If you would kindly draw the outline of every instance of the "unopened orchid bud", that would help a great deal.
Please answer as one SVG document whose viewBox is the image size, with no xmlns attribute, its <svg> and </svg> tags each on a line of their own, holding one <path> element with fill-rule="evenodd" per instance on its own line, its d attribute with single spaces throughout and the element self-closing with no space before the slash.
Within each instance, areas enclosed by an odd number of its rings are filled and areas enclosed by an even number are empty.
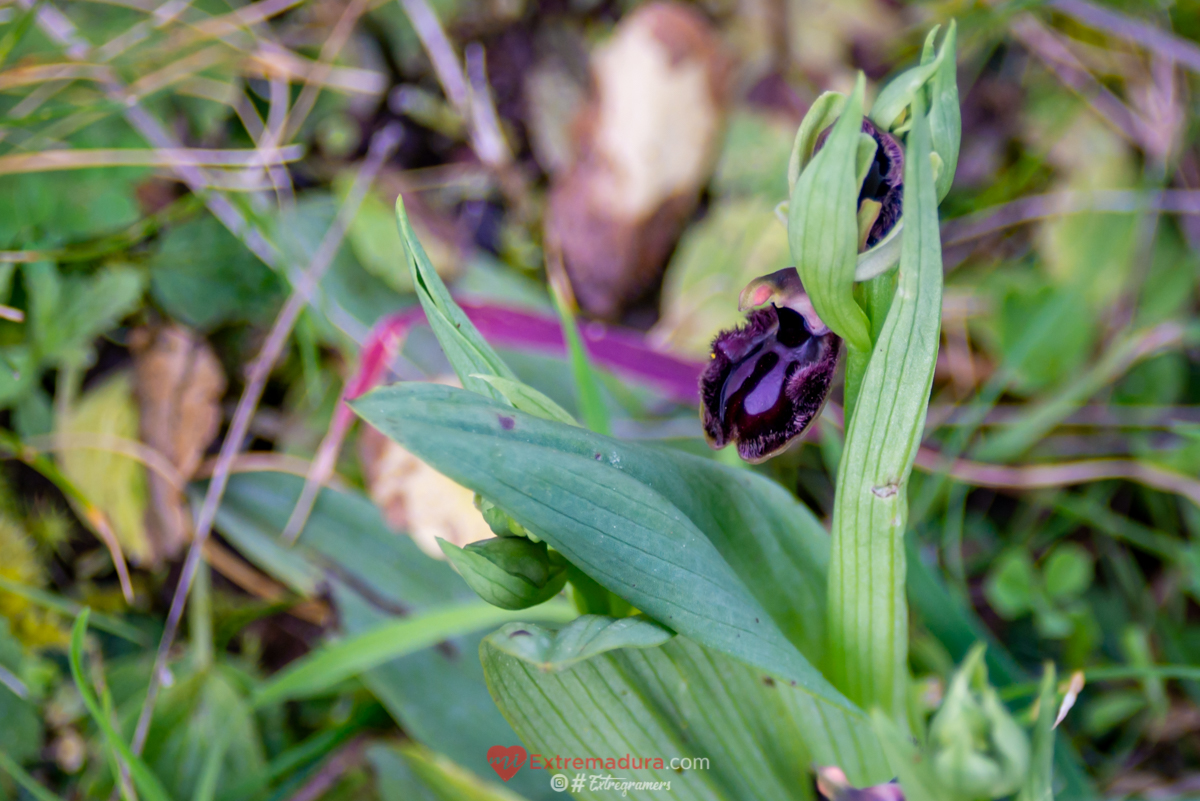
<svg viewBox="0 0 1200 801">
<path fill-rule="evenodd" d="M 842 341 L 824 325 L 813 310 L 795 270 L 791 268 L 754 280 L 742 294 L 742 307 L 767 305 L 749 312 L 744 327 L 720 332 L 713 344 L 711 360 L 701 379 L 702 419 L 708 441 L 715 449 L 736 441 L 739 455 L 748 462 L 760 462 L 777 453 L 801 436 L 820 412 L 828 396 Z"/>
<path fill-rule="evenodd" d="M 562 590 L 567 578 L 567 562 L 556 552 L 550 551 L 544 542 L 536 543 L 524 538 L 509 536 L 476 542 L 462 548 L 439 538 L 439 544 L 449 560 L 458 570 L 468 585 L 485 601 L 504 609 L 523 609 L 545 602 Z"/>
</svg>

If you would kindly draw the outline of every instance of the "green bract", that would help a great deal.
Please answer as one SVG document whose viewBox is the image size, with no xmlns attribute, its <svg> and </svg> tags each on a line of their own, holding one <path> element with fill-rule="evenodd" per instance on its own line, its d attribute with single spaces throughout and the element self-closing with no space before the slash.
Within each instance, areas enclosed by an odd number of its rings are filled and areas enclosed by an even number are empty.
<svg viewBox="0 0 1200 801">
<path fill-rule="evenodd" d="M 818 135 L 835 122 L 845 105 L 846 97 L 843 93 L 829 91 L 822 94 L 814 101 L 802 121 L 795 138 L 788 165 L 788 183 L 789 195 L 793 192 L 801 172 L 812 158 Z"/>
<path fill-rule="evenodd" d="M 870 349 L 870 328 L 866 316 L 852 296 L 858 244 L 857 200 L 860 188 L 855 183 L 861 129 L 864 80 L 860 74 L 855 88 L 822 148 L 801 172 L 790 199 L 788 231 L 789 242 L 798 272 L 820 319 L 854 349 L 865 351 Z"/>
</svg>

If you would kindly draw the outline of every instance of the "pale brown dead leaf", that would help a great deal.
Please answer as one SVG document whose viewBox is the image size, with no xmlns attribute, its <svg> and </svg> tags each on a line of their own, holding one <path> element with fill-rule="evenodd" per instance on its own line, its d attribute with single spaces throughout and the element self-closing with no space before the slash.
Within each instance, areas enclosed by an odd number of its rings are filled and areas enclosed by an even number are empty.
<svg viewBox="0 0 1200 801">
<path fill-rule="evenodd" d="M 140 411 L 140 435 L 144 442 L 165 456 L 185 481 L 194 475 L 208 446 L 218 432 L 221 420 L 220 401 L 227 385 L 221 365 L 205 340 L 183 326 L 171 325 L 136 331 L 132 342 L 135 355 L 136 395 Z M 188 538 L 189 528 L 185 500 L 181 489 L 170 485 L 163 477 L 152 473 L 148 477 L 151 504 L 146 512 L 152 562 L 175 558 Z"/>
<path fill-rule="evenodd" d="M 546 224 L 561 246 L 577 298 L 586 312 L 610 319 L 654 286 L 679 232 L 693 210 L 714 166 L 726 105 L 731 64 L 710 24 L 693 8 L 672 2 L 654 2 L 641 7 L 621 22 L 612 38 L 596 50 L 591 61 L 593 92 L 578 119 L 574 164 L 553 181 Z"/>
<path fill-rule="evenodd" d="M 469 543 L 494 536 L 474 504 L 474 493 L 449 479 L 373 428 L 363 425 L 358 441 L 360 458 L 363 465 L 369 495 L 380 509 L 387 523 L 394 529 L 408 533 L 423 551 L 436 558 L 444 558 L 436 539 L 445 539 L 461 547 Z"/>
<path fill-rule="evenodd" d="M 358 439 L 358 448 L 368 493 L 382 513 L 386 522 L 395 530 L 407 533 L 424 552 L 438 559 L 445 558 L 436 539 L 445 539 L 461 547 L 475 541 L 491 537 L 493 533 L 474 504 L 474 493 L 441 474 L 372 427 L 363 424 Z M 453 375 L 433 379 L 438 383 L 454 386 L 462 386 Z"/>
</svg>

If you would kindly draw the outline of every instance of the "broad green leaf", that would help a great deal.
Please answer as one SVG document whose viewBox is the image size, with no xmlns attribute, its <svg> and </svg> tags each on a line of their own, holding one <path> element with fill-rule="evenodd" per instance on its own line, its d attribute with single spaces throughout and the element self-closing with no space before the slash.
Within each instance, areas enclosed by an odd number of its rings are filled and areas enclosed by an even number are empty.
<svg viewBox="0 0 1200 801">
<path fill-rule="evenodd" d="M 228 491 L 216 515 L 214 526 L 245 558 L 284 584 L 298 595 L 311 597 L 318 593 L 323 579 L 322 570 L 311 560 L 311 555 L 301 548 L 289 548 L 279 541 L 274 530 L 264 527 L 257 518 L 261 512 L 248 504 L 231 502 Z M 188 489 L 193 505 L 201 503 L 206 484 L 194 484 Z M 236 486 L 238 479 L 236 475 L 230 484 Z"/>
<path fill-rule="evenodd" d="M 453 478 L 472 466 L 479 482 L 508 479 L 513 487 L 524 487 L 520 469 L 511 459 L 517 453 L 534 461 L 534 470 L 554 474 L 558 460 L 575 465 L 588 461 L 602 481 L 631 479 L 652 492 L 658 503 L 699 529 L 790 638 L 814 663 L 821 663 L 825 636 L 823 624 L 829 537 L 811 512 L 782 487 L 754 473 L 675 451 L 603 437 L 579 428 L 531 418 L 470 393 L 436 385 L 400 384 L 379 390 L 354 404 L 359 412 L 368 421 Z M 590 488 L 621 512 L 627 506 L 598 485 Z M 496 466 L 492 479 L 482 464 L 483 457 Z M 522 516 L 506 502 L 500 504 L 523 524 Z M 578 502 L 598 514 L 603 511 L 581 497 Z M 597 556 L 620 568 L 620 558 Z M 539 506 L 526 496 L 522 504 L 526 509 Z M 500 503 L 489 491 L 480 493 Z"/>
<path fill-rule="evenodd" d="M 446 639 L 493 626 L 517 617 L 566 621 L 576 615 L 566 603 L 552 603 L 515 613 L 484 603 L 476 602 L 448 606 L 397 619 L 369 631 L 328 644 L 291 664 L 258 689 L 253 698 L 254 705 L 260 707 L 290 699 L 320 694 L 342 681 L 394 659 L 428 647 Z"/>
<path fill-rule="evenodd" d="M 701 756 L 653 707 L 610 655 L 599 656 L 552 674 L 490 645 L 490 638 L 483 643 L 480 654 L 492 696 L 529 751 L 528 769 L 538 769 L 544 757 L 593 757 L 601 759 L 587 772 L 599 774 L 612 773 L 635 782 L 670 782 L 670 797 L 684 801 L 728 799 L 734 798 L 715 784 L 711 771 L 691 770 L 675 771 L 665 764 L 644 769 L 605 770 L 604 758 L 628 756 Z M 571 794 L 578 799 L 611 799 L 612 791 L 585 789 Z M 638 798 L 651 798 L 663 791 L 632 794 Z M 554 773 L 553 763 L 544 772 L 546 783 Z M 576 769 L 563 771 L 573 775 Z"/>
<path fill-rule="evenodd" d="M 29 334 L 35 352 L 43 364 L 65 365 L 82 365 L 86 363 L 95 338 L 113 327 L 139 304 L 144 288 L 141 272 L 127 267 L 111 267 L 87 277 L 77 276 L 62 277 L 55 266 L 47 261 L 23 265 L 23 273 L 29 298 Z"/>
<path fill-rule="evenodd" d="M 904 532 L 907 514 L 907 483 L 922 435 L 939 343 L 942 288 L 942 264 L 936 197 L 929 157 L 929 128 L 919 92 L 913 99 L 913 122 L 907 143 L 903 205 L 906 223 L 895 295 L 861 382 L 856 406 L 846 426 L 845 448 L 839 466 L 833 521 L 832 555 L 829 578 L 830 676 L 843 692 L 865 709 L 880 706 L 901 726 L 907 721 L 908 687 L 908 617 L 905 584 Z"/>
<path fill-rule="evenodd" d="M 160 307 L 172 317 L 200 330 L 210 330 L 224 324 L 267 321 L 283 298 L 283 281 L 260 261 L 215 218 L 206 215 L 198 219 L 170 229 L 163 238 L 159 250 L 151 260 L 151 292 Z"/>
<path fill-rule="evenodd" d="M 130 776 L 141 797 L 151 801 L 169 801 L 169 797 L 160 781 L 141 758 L 135 755 L 114 727 L 109 715 L 104 711 L 89 680 L 84 676 L 82 664 L 84 644 L 90 610 L 85 608 L 77 618 L 72 633 L 69 660 L 72 677 L 89 714 L 102 733 L 109 748 L 116 753 L 127 768 Z"/>
<path fill-rule="evenodd" d="M 0 176 L 0 248 L 48 247 L 99 236 L 136 223 L 140 215 L 135 187 L 150 171 L 144 168 L 103 168 Z"/>
<path fill-rule="evenodd" d="M 1023 548 L 1018 547 L 1005 552 L 995 559 L 984 586 L 985 597 L 998 614 L 1007 619 L 1014 619 L 1032 610 L 1036 602 L 1037 588 L 1036 573 L 1028 552 Z"/>
<path fill-rule="evenodd" d="M 952 185 L 959 155 L 961 135 L 961 115 L 957 85 L 956 30 L 956 21 L 951 20 L 936 59 L 937 68 L 929 84 L 931 97 L 929 124 L 932 150 L 942 159 L 942 169 L 936 180 L 938 201 L 945 197 Z"/>
<path fill-rule="evenodd" d="M 861 131 L 864 78 L 860 75 L 855 87 L 824 145 L 800 174 L 790 199 L 788 229 L 790 249 L 803 284 L 820 319 L 852 347 L 860 351 L 869 351 L 871 347 L 869 322 L 853 295 L 858 246 L 856 163 Z"/>
<path fill-rule="evenodd" d="M 788 165 L 788 189 L 789 197 L 794 193 L 796 184 L 802 171 L 811 159 L 819 134 L 836 121 L 846 104 L 846 96 L 838 92 L 828 91 L 823 93 L 814 101 L 803 119 L 795 137 Z"/>
<path fill-rule="evenodd" d="M 714 755 L 713 766 L 723 782 L 736 789 L 735 798 L 797 797 L 812 765 L 839 765 L 855 783 L 868 784 L 889 779 L 892 774 L 869 724 L 856 717 L 830 714 L 828 708 L 791 683 L 781 682 L 749 666 L 703 647 L 688 638 L 678 637 L 656 649 L 616 651 L 613 659 L 639 684 L 645 697 L 683 733 Z"/>
<path fill-rule="evenodd" d="M 481 651 L 490 686 L 499 706 L 531 748 L 547 740 L 542 732 L 533 732 L 526 721 L 540 717 L 573 726 L 579 736 L 608 736 L 590 706 L 595 703 L 607 711 L 604 695 L 627 692 L 640 719 L 649 722 L 660 737 L 688 742 L 688 756 L 710 758 L 708 775 L 724 798 L 802 798 L 812 763 L 841 765 L 855 781 L 883 781 L 891 775 L 870 729 L 852 720 L 826 715 L 810 695 L 744 664 L 680 636 L 659 646 L 616 649 L 556 671 L 546 672 L 536 660 L 503 661 L 497 641 L 505 639 L 503 630 L 487 638 Z M 550 753 L 570 753 L 568 744 L 553 739 Z M 609 753 L 595 746 L 585 754 Z"/>
<path fill-rule="evenodd" d="M 365 419 L 426 462 L 504 508 L 514 519 L 608 589 L 672 629 L 799 682 L 836 705 L 844 703 L 784 636 L 709 540 L 673 501 L 658 491 L 658 486 L 673 487 L 673 497 L 683 496 L 695 507 L 706 489 L 679 486 L 680 472 L 638 457 L 640 449 L 556 423 L 534 419 L 451 387 L 404 384 L 378 390 L 352 404 Z M 736 552 L 743 531 L 713 532 L 728 539 L 723 547 Z M 567 440 L 562 450 L 553 450 L 537 442 L 553 436 Z"/>
<path fill-rule="evenodd" d="M 1077 597 L 1083 594 L 1091 584 L 1093 577 L 1093 560 L 1091 554 L 1080 545 L 1073 543 L 1065 543 L 1056 547 L 1046 560 L 1043 570 L 1043 579 L 1046 591 L 1051 598 L 1065 600 Z"/>
<path fill-rule="evenodd" d="M 444 283 L 433 267 L 424 249 L 414 233 L 404 208 L 402 195 L 396 198 L 396 218 L 414 286 L 428 322 L 438 339 L 446 356 L 465 388 L 492 398 L 503 399 L 502 394 L 486 382 L 475 377 L 478 373 L 516 380 L 516 376 L 490 346 L 451 297 Z"/>
<path fill-rule="evenodd" d="M 499 392 L 514 408 L 532 415 L 564 423 L 568 425 L 578 425 L 573 416 L 551 399 L 539 391 L 519 381 L 499 376 L 478 374 L 473 377 L 486 382 Z"/>
<path fill-rule="evenodd" d="M 595 615 L 583 615 L 558 630 L 554 630 L 532 624 L 520 623 L 508 623 L 487 639 L 490 646 L 530 663 L 547 672 L 561 670 L 597 655 L 620 648 L 647 648 L 659 646 L 674 636 L 673 632 L 650 620 L 638 617 L 613 618 Z"/>
<path fill-rule="evenodd" d="M 153 558 L 145 524 L 145 518 L 148 501 L 145 470 L 141 463 L 130 457 L 98 448 L 72 447 L 59 452 L 58 459 L 62 472 L 88 499 L 105 513 L 122 548 L 132 562 L 139 563 Z M 86 393 L 64 419 L 56 421 L 56 436 L 69 445 L 82 436 L 117 437 L 136 441 L 139 435 L 138 410 L 129 373 L 123 372 L 110 377 L 102 384 Z"/>
</svg>

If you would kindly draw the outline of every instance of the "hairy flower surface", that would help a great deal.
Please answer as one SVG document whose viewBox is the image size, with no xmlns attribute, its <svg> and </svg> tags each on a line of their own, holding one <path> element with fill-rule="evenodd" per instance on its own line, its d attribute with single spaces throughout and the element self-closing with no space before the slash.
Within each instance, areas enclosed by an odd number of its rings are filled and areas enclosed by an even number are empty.
<svg viewBox="0 0 1200 801">
<path fill-rule="evenodd" d="M 701 378 L 702 419 L 707 439 L 717 449 L 736 440 L 739 455 L 747 461 L 760 462 L 780 451 L 804 433 L 826 402 L 842 341 L 815 317 L 803 296 L 793 296 L 787 305 L 772 304 L 749 312 L 745 326 L 720 333 L 714 341 L 710 363 Z M 798 285 L 794 270 L 786 270 L 786 284 Z M 781 274 L 758 280 L 771 281 Z"/>
</svg>

